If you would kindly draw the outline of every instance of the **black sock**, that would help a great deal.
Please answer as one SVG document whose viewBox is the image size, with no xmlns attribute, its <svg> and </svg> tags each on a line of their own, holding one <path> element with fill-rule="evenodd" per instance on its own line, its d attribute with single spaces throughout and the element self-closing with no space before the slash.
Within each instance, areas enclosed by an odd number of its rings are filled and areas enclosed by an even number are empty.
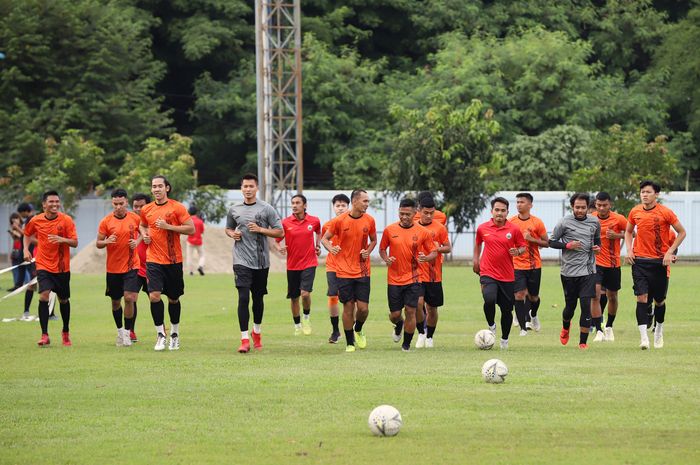
<svg viewBox="0 0 700 465">
<path fill-rule="evenodd" d="M 515 310 L 519 325 L 521 330 L 526 330 L 527 316 L 528 318 L 526 302 L 523 300 L 515 300 Z"/>
<path fill-rule="evenodd" d="M 425 334 L 426 328 L 425 321 L 424 321 L 417 324 L 416 329 L 418 330 L 419 334 Z"/>
<path fill-rule="evenodd" d="M 410 349 L 410 346 L 414 333 L 412 333 L 404 332 L 404 338 L 402 346 L 405 349 Z"/>
<path fill-rule="evenodd" d="M 24 308 L 24 312 L 29 313 L 30 311 L 31 304 L 33 297 L 34 291 L 30 290 L 25 291 Z"/>
<path fill-rule="evenodd" d="M 132 321 L 130 330 L 131 329 L 133 332 L 135 329 L 135 324 L 137 316 L 137 304 L 138 303 L 134 302 L 134 309 Z"/>
<path fill-rule="evenodd" d="M 580 332 L 580 344 L 586 344 L 587 342 L 588 337 L 589 333 Z"/>
<path fill-rule="evenodd" d="M 665 303 L 662 305 L 656 305 L 654 310 L 655 320 L 656 318 L 656 323 L 660 323 L 663 324 L 665 320 L 666 305 Z"/>
<path fill-rule="evenodd" d="M 124 328 L 128 331 L 132 331 L 133 329 L 133 325 L 134 319 L 132 318 L 128 318 L 124 317 Z"/>
<path fill-rule="evenodd" d="M 593 323 L 597 331 L 602 331 L 602 316 L 600 317 L 593 318 Z"/>
<path fill-rule="evenodd" d="M 44 301 L 40 300 L 39 303 L 38 311 L 40 323 L 42 334 L 48 334 L 48 328 L 49 308 L 48 301 Z"/>
<path fill-rule="evenodd" d="M 306 315 L 310 315 L 311 309 L 309 308 L 305 308 L 307 309 L 303 309 L 303 314 Z"/>
<path fill-rule="evenodd" d="M 606 327 L 612 327 L 616 316 L 617 315 L 608 313 L 608 317 L 606 323 Z"/>
<path fill-rule="evenodd" d="M 483 306 L 484 315 L 485 315 L 487 323 L 489 327 L 493 327 L 495 324 L 495 303 L 484 303 Z"/>
<path fill-rule="evenodd" d="M 511 328 L 513 321 L 513 309 L 511 304 L 509 308 L 506 308 L 499 306 L 501 313 L 501 317 L 500 321 L 501 323 L 501 327 L 502 339 L 508 339 Z"/>
<path fill-rule="evenodd" d="M 66 301 L 65 303 L 61 302 L 59 303 L 61 318 L 62 316 L 63 328 L 63 332 L 69 333 L 70 313 L 71 308 L 70 305 L 70 301 Z"/>
<path fill-rule="evenodd" d="M 347 345 L 354 345 L 354 333 L 352 329 L 350 330 L 344 330 Z"/>
<path fill-rule="evenodd" d="M 647 303 L 637 302 L 636 307 L 636 316 L 638 325 L 649 325 L 649 313 L 651 310 L 651 305 Z"/>
<path fill-rule="evenodd" d="M 169 303 L 168 307 L 168 311 L 170 319 L 170 324 L 180 324 L 181 308 L 181 304 L 178 300 L 176 303 Z"/>
<path fill-rule="evenodd" d="M 264 304 L 263 295 L 252 295 L 252 304 L 253 320 L 254 324 L 258 324 L 258 325 L 262 324 L 263 317 L 264 311 Z"/>
<path fill-rule="evenodd" d="M 301 317 L 299 316 L 293 316 L 293 320 L 295 325 L 297 325 L 301 323 Z"/>
<path fill-rule="evenodd" d="M 332 315 L 330 318 L 330 319 L 332 326 L 333 330 L 332 328 L 333 333 L 339 333 L 339 317 L 337 316 L 333 317 Z"/>
<path fill-rule="evenodd" d="M 427 338 L 433 338 L 436 328 L 435 326 L 427 326 Z"/>
<path fill-rule="evenodd" d="M 239 323 L 239 327 L 241 332 L 248 331 L 249 327 L 250 311 L 249 313 L 250 292 L 248 288 L 237 288 L 238 293 L 237 312 Z"/>
<path fill-rule="evenodd" d="M 114 321 L 116 325 L 117 329 L 121 329 L 123 327 L 122 320 L 123 314 L 123 310 L 121 306 L 117 310 L 113 310 L 112 313 Z"/>
<path fill-rule="evenodd" d="M 602 293 L 600 299 L 600 304 L 601 310 L 603 313 L 608 303 L 608 299 L 606 293 Z"/>
<path fill-rule="evenodd" d="M 364 324 L 364 321 L 362 321 L 356 320 L 354 326 L 354 331 L 359 333 L 360 332 L 362 331 L 362 328 Z"/>
<path fill-rule="evenodd" d="M 563 329 L 569 330 L 571 322 L 563 320 Z"/>
<path fill-rule="evenodd" d="M 540 300 L 539 298 L 535 301 L 530 301 L 530 315 L 533 317 L 537 316 L 537 314 L 540 304 Z"/>
<path fill-rule="evenodd" d="M 150 303 L 150 307 L 153 320 L 155 326 L 160 326 L 164 324 L 164 304 L 162 300 L 158 300 L 160 301 Z"/>
<path fill-rule="evenodd" d="M 403 329 L 404 320 L 402 318 L 395 323 L 394 332 L 394 334 L 399 335 L 400 335 Z"/>
</svg>

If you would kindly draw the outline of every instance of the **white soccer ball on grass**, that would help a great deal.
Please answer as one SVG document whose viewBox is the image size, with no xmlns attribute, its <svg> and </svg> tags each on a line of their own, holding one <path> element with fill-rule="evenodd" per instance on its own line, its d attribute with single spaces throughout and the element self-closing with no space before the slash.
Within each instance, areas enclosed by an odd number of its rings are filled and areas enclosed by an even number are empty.
<svg viewBox="0 0 700 465">
<path fill-rule="evenodd" d="M 508 369 L 504 362 L 498 359 L 490 359 L 483 364 L 482 369 L 482 376 L 484 380 L 488 383 L 499 384 L 504 382 L 506 377 L 508 374 Z"/>
<path fill-rule="evenodd" d="M 486 329 L 482 329 L 475 334 L 474 341 L 475 346 L 481 350 L 488 350 L 492 348 L 496 340 L 494 334 L 490 330 Z"/>
<path fill-rule="evenodd" d="M 394 436 L 398 434 L 402 425 L 402 418 L 400 412 L 392 406 L 388 405 L 380 405 L 371 412 L 368 419 L 368 424 L 372 433 L 377 436 Z"/>
</svg>

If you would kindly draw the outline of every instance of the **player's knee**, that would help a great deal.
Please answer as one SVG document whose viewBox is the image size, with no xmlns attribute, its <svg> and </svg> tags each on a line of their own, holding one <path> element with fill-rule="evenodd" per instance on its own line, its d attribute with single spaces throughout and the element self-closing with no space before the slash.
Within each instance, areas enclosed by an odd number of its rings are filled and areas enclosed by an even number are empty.
<svg viewBox="0 0 700 465">
<path fill-rule="evenodd" d="M 59 303 L 61 304 L 65 304 L 69 302 L 69 299 L 58 299 Z"/>
<path fill-rule="evenodd" d="M 160 301 L 161 301 L 161 294 L 159 293 L 154 292 L 149 294 L 149 299 L 151 303 L 156 303 Z"/>
<path fill-rule="evenodd" d="M 310 292 L 305 290 L 301 290 L 301 297 L 304 299 L 308 299 L 310 296 L 311 295 Z"/>
<path fill-rule="evenodd" d="M 112 310 L 115 311 L 116 311 L 121 308 L 121 301 L 119 300 L 112 300 Z"/>
<path fill-rule="evenodd" d="M 527 291 L 525 290 L 521 290 L 523 291 L 517 291 L 515 294 L 515 299 L 519 301 L 521 301 L 525 300 L 527 296 Z"/>
<path fill-rule="evenodd" d="M 607 296 L 609 305 L 610 304 L 617 304 L 618 302 L 618 296 L 617 292 L 613 293 L 609 293 Z"/>
<path fill-rule="evenodd" d="M 637 302 L 640 303 L 647 303 L 648 301 L 648 294 L 637 295 Z"/>
<path fill-rule="evenodd" d="M 665 299 L 661 301 L 660 302 L 655 300 L 654 301 L 654 305 L 657 307 L 665 305 Z"/>
</svg>

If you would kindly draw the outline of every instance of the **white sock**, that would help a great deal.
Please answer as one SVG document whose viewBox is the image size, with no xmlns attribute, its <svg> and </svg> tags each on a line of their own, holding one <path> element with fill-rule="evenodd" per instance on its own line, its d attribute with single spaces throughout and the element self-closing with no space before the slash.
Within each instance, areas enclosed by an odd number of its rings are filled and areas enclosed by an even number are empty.
<svg viewBox="0 0 700 465">
<path fill-rule="evenodd" d="M 253 329 L 254 332 L 258 334 L 261 334 L 261 324 L 254 324 Z"/>
<path fill-rule="evenodd" d="M 249 333 L 246 329 L 246 331 L 241 331 L 241 339 L 249 339 Z"/>
<path fill-rule="evenodd" d="M 663 335 L 663 327 L 664 323 L 659 323 L 657 322 L 656 324 L 655 335 L 659 336 Z"/>
<path fill-rule="evenodd" d="M 177 324 L 171 324 L 171 335 L 174 334 L 179 334 L 179 323 Z"/>
<path fill-rule="evenodd" d="M 643 325 L 638 325 L 642 341 L 643 340 L 648 340 L 647 329 L 647 325 L 645 324 Z"/>
<path fill-rule="evenodd" d="M 489 330 L 491 330 L 493 332 L 497 331 L 496 330 L 496 325 L 494 324 L 493 326 L 489 326 Z"/>
<path fill-rule="evenodd" d="M 165 334 L 165 332 L 164 325 L 158 325 L 160 326 L 156 326 L 156 330 L 158 334 Z"/>
<path fill-rule="evenodd" d="M 303 317 L 304 319 L 309 320 L 310 318 L 310 314 L 304 314 Z"/>
<path fill-rule="evenodd" d="M 302 323 L 296 324 L 295 322 L 295 325 L 294 325 L 296 329 L 300 329 L 302 327 L 301 324 Z"/>
</svg>

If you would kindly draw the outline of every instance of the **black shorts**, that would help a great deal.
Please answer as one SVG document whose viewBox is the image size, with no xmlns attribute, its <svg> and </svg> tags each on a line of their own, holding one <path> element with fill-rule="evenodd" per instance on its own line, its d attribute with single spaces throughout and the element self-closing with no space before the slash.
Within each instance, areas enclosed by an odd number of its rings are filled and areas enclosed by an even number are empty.
<svg viewBox="0 0 700 465">
<path fill-rule="evenodd" d="M 637 259 L 632 267 L 633 289 L 636 296 L 647 294 L 652 299 L 657 302 L 665 300 L 668 288 L 668 280 L 667 267 L 660 262 L 650 262 Z"/>
<path fill-rule="evenodd" d="M 576 277 L 568 277 L 561 275 L 561 280 L 566 300 L 582 298 L 594 298 L 596 295 L 596 274 L 595 274 Z"/>
<path fill-rule="evenodd" d="M 482 286 L 482 294 L 485 302 L 495 302 L 502 309 L 512 309 L 514 302 L 514 282 L 506 282 L 497 280 L 487 276 L 480 276 L 480 283 Z"/>
<path fill-rule="evenodd" d="M 169 298 L 175 300 L 184 294 L 184 289 L 183 270 L 182 263 L 168 264 L 167 265 L 147 262 L 147 280 L 149 292 L 159 292 L 166 295 Z"/>
<path fill-rule="evenodd" d="M 442 282 L 422 282 L 424 302 L 428 305 L 432 307 L 439 307 L 443 306 L 444 302 L 444 295 L 443 291 Z"/>
<path fill-rule="evenodd" d="M 62 300 L 70 299 L 70 272 L 56 273 L 52 273 L 45 270 L 37 270 L 37 277 L 39 289 L 38 288 L 39 293 L 49 290 L 57 294 L 58 298 Z"/>
<path fill-rule="evenodd" d="M 388 304 L 390 312 L 394 312 L 401 311 L 405 306 L 414 308 L 417 308 L 419 297 L 423 296 L 423 288 L 421 283 L 411 283 L 413 284 L 401 285 L 388 285 L 387 292 L 388 300 Z"/>
<path fill-rule="evenodd" d="M 331 271 L 327 272 L 326 271 L 328 289 L 327 296 L 334 297 L 338 296 L 339 291 L 338 290 L 338 279 L 335 272 L 329 272 Z"/>
<path fill-rule="evenodd" d="M 298 298 L 301 294 L 301 291 L 312 292 L 313 290 L 313 285 L 315 277 L 316 268 L 315 266 L 300 270 L 287 270 L 287 277 L 288 287 L 287 298 L 292 299 Z"/>
<path fill-rule="evenodd" d="M 604 267 L 596 265 L 596 283 L 601 285 L 601 289 L 606 289 L 612 291 L 618 291 L 621 287 L 621 267 Z"/>
<path fill-rule="evenodd" d="M 249 289 L 253 295 L 260 296 L 268 294 L 267 285 L 269 270 L 269 268 L 255 269 L 240 265 L 234 265 L 233 267 L 235 278 L 235 284 L 238 289 Z"/>
<path fill-rule="evenodd" d="M 105 295 L 110 297 L 113 300 L 118 300 L 122 298 L 125 292 L 131 292 L 138 293 L 141 288 L 141 283 L 139 279 L 137 270 L 133 269 L 125 273 L 106 273 L 106 288 Z"/>
<path fill-rule="evenodd" d="M 345 303 L 353 301 L 359 301 L 369 303 L 370 291 L 370 277 L 362 277 L 360 278 L 337 278 L 338 284 L 338 295 L 341 303 Z"/>
<path fill-rule="evenodd" d="M 137 274 L 137 278 L 139 283 L 139 290 L 144 292 L 144 293 L 148 294 L 148 287 L 147 280 L 146 276 L 142 276 Z"/>
<path fill-rule="evenodd" d="M 521 270 L 515 269 L 515 275 L 514 290 L 517 292 L 527 289 L 528 294 L 531 296 L 537 296 L 539 295 L 541 280 L 541 268 L 535 268 L 537 269 Z"/>
</svg>

